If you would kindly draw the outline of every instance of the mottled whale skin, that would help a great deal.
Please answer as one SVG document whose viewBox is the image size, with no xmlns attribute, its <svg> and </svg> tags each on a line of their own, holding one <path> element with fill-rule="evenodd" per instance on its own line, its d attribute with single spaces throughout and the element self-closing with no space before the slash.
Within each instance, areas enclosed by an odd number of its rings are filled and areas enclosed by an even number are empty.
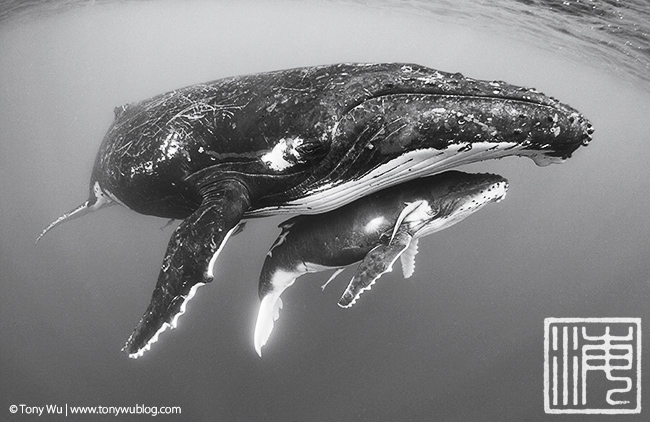
<svg viewBox="0 0 650 422">
<path fill-rule="evenodd" d="M 326 285 L 346 266 L 362 261 L 339 302 L 342 307 L 352 306 L 363 291 L 367 290 L 385 273 L 391 271 L 394 263 L 400 257 L 404 277 L 409 278 L 413 274 L 419 238 L 447 228 L 461 221 L 491 202 L 497 202 L 504 198 L 508 188 L 507 180 L 496 174 L 471 174 L 455 171 L 448 171 L 440 174 L 404 183 L 367 196 L 335 210 L 321 215 L 297 216 L 280 224 L 282 231 L 266 257 L 259 281 L 260 306 L 255 330 L 254 341 L 256 351 L 261 357 L 261 349 L 268 339 L 282 307 L 281 294 L 303 274 L 337 269 Z"/>
<path fill-rule="evenodd" d="M 288 212 L 303 214 L 327 212 L 377 190 L 472 162 L 514 155 L 531 157 L 539 165 L 562 161 L 591 140 L 592 125 L 574 109 L 536 91 L 497 81 L 481 81 L 412 64 L 343 64 L 301 68 L 227 78 L 178 89 L 150 99 L 116 108 L 114 121 L 100 146 L 91 176 L 89 200 L 52 223 L 42 234 L 60 223 L 98 209 L 115 202 L 143 214 L 183 220 L 170 239 L 151 302 L 123 349 L 132 357 L 141 356 L 167 327 L 174 326 L 198 286 L 212 281 L 214 261 L 241 218 Z"/>
</svg>

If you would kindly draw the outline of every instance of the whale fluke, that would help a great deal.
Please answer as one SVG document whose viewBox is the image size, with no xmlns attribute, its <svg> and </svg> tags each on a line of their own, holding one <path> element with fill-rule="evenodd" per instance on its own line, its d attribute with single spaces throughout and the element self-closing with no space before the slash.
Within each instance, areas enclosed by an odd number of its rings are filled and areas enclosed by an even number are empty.
<svg viewBox="0 0 650 422">
<path fill-rule="evenodd" d="M 113 202 L 102 190 L 98 182 L 95 182 L 91 190 L 90 198 L 85 202 L 72 210 L 64 214 L 51 223 L 40 233 L 35 242 L 35 245 L 53 228 L 63 223 L 83 216 L 113 203 Z"/>
</svg>

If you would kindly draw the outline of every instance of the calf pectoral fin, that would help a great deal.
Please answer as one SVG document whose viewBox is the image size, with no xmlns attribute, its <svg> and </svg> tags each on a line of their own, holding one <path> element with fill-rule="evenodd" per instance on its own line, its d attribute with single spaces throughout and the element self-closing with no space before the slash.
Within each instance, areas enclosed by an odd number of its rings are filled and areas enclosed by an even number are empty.
<svg viewBox="0 0 650 422">
<path fill-rule="evenodd" d="M 400 213 L 397 219 L 392 233 L 391 239 L 392 240 L 403 225 L 403 223 L 410 221 L 410 219 L 415 218 L 421 218 L 420 216 L 422 212 L 426 212 L 428 205 L 426 201 L 422 200 L 418 200 L 410 203 L 405 203 L 405 206 Z"/>
<path fill-rule="evenodd" d="M 345 268 L 338 268 L 329 278 L 322 286 L 321 284 L 321 290 L 325 291 L 324 290 L 331 281 L 338 276 L 341 272 L 345 270 Z"/>
<path fill-rule="evenodd" d="M 415 268 L 415 257 L 418 252 L 418 242 L 419 238 L 415 237 L 411 241 L 409 245 L 400 256 L 400 260 L 403 274 L 404 278 L 410 278 L 414 272 Z"/>
<path fill-rule="evenodd" d="M 363 292 L 370 289 L 375 282 L 384 274 L 391 271 L 394 263 L 410 245 L 412 237 L 406 230 L 399 230 L 394 234 L 393 238 L 388 245 L 380 245 L 371 250 L 362 261 L 344 293 L 338 302 L 339 306 L 346 308 L 352 306 Z"/>
<path fill-rule="evenodd" d="M 208 181 L 207 177 L 205 181 L 198 180 L 199 191 L 203 199 L 199 208 L 176 228 L 169 242 L 156 285 L 149 305 L 127 342 L 123 350 L 134 358 L 141 356 L 167 327 L 175 327 L 179 316 L 184 313 L 187 302 L 194 294 L 197 288 L 213 279 L 213 266 L 220 251 L 250 205 L 249 193 L 245 186 L 237 180 Z"/>
</svg>

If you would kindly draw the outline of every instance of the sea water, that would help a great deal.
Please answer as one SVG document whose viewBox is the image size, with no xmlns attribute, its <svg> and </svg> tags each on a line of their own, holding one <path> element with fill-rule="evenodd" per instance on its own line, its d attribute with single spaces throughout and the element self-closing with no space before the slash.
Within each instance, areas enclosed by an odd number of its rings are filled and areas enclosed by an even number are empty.
<svg viewBox="0 0 650 422">
<path fill-rule="evenodd" d="M 544 414 L 544 319 L 550 317 L 634 317 L 650 324 L 650 165 L 650 91 L 649 4 L 643 1 L 331 1 L 228 2 L 192 1 L 4 2 L 0 15 L 0 420 L 34 420 L 37 415 L 24 409 L 54 408 L 69 411 L 69 406 L 181 407 L 182 415 L 157 415 L 162 420 L 229 421 L 562 421 L 576 417 Z M 335 306 L 352 272 L 348 269 L 321 292 L 328 273 L 304 276 L 283 295 L 285 307 L 261 359 L 253 349 L 259 269 L 284 217 L 250 220 L 242 233 L 232 238 L 218 260 L 213 283 L 201 288 L 174 330 L 167 332 L 141 359 L 131 360 L 119 351 L 149 302 L 173 223 L 115 206 L 60 227 L 34 246 L 35 237 L 52 220 L 85 200 L 95 153 L 112 120 L 114 107 L 187 85 L 238 74 L 348 61 L 357 62 L 411 62 L 480 79 L 495 79 L 536 88 L 577 108 L 595 124 L 594 142 L 563 164 L 540 168 L 527 158 L 510 158 L 468 166 L 461 170 L 498 172 L 511 182 L 507 198 L 449 229 L 421 240 L 414 277 L 404 281 L 399 270 L 385 276 L 351 310 Z M 120 414 L 119 420 L 147 420 L 152 414 Z M 645 410 L 624 420 L 646 421 L 649 403 Z M 588 420 L 618 420 L 611 416 L 593 416 Z M 650 372 L 641 385 L 649 391 Z M 49 414 L 43 420 L 65 417 Z"/>
</svg>

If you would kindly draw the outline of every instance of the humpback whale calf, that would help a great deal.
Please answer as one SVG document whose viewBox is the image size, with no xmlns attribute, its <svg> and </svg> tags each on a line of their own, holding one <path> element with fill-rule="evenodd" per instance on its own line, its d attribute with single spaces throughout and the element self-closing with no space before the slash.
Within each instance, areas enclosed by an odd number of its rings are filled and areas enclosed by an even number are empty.
<svg viewBox="0 0 650 422">
<path fill-rule="evenodd" d="M 574 109 L 532 89 L 515 86 L 499 81 L 481 81 L 412 64 L 342 64 L 300 68 L 234 77 L 194 85 L 116 108 L 114 121 L 101 143 L 90 178 L 88 200 L 52 223 L 41 235 L 63 222 L 116 203 L 142 214 L 183 220 L 171 236 L 149 306 L 123 348 L 132 357 L 141 356 L 167 327 L 174 327 L 196 289 L 214 278 L 213 270 L 217 257 L 241 219 L 287 212 L 303 214 L 327 212 L 380 189 L 477 161 L 514 155 L 531 157 L 539 166 L 562 161 L 591 140 L 592 124 Z"/>
<path fill-rule="evenodd" d="M 469 174 L 456 171 L 448 171 L 441 174 L 407 182 L 364 197 L 345 206 L 321 215 L 297 216 L 280 224 L 282 231 L 266 257 L 259 281 L 260 306 L 254 336 L 255 349 L 261 357 L 261 347 L 266 344 L 282 306 L 281 294 L 301 276 L 306 273 L 337 269 L 326 285 L 347 266 L 362 261 L 339 302 L 341 307 L 348 307 L 354 304 L 362 292 L 369 289 L 383 274 L 392 270 L 392 265 L 400 258 L 404 277 L 409 278 L 414 271 L 419 238 L 452 226 L 491 202 L 497 202 L 504 198 L 508 187 L 507 180 L 496 174 Z"/>
</svg>

